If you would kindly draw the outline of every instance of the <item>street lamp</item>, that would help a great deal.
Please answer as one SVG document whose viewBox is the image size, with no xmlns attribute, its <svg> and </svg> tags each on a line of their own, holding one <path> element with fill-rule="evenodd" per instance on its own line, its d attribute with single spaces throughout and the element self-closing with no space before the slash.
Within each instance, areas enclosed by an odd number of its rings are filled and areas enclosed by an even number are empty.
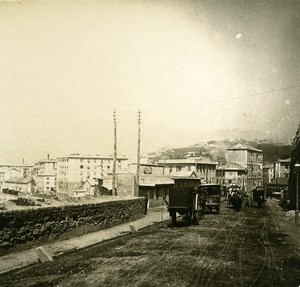
<svg viewBox="0 0 300 287">
<path fill-rule="evenodd" d="M 300 168 L 300 164 L 297 162 L 294 167 L 295 168 L 296 176 L 296 202 L 295 219 L 295 223 L 298 223 L 299 221 L 299 178 Z"/>
</svg>

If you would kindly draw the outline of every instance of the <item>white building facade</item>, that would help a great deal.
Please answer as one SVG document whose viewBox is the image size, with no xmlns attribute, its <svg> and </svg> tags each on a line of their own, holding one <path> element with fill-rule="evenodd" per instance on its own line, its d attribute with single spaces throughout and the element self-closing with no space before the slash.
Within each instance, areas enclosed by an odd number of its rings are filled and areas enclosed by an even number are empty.
<svg viewBox="0 0 300 287">
<path fill-rule="evenodd" d="M 189 172 L 193 171 L 198 176 L 196 177 L 200 178 L 202 183 L 216 183 L 216 170 L 217 162 L 207 161 L 209 160 L 204 160 L 200 157 L 190 157 L 183 159 L 175 159 L 159 160 L 159 165 L 162 165 L 164 168 L 164 175 L 176 176 L 177 173 L 182 172 Z"/>
<path fill-rule="evenodd" d="M 249 192 L 257 186 L 263 186 L 263 155 L 262 150 L 257 149 L 251 146 L 239 143 L 232 147 L 227 149 L 227 163 L 236 163 L 240 165 L 245 168 L 246 172 L 246 178 L 245 189 Z"/>
<path fill-rule="evenodd" d="M 51 194 L 55 194 L 57 189 L 57 161 L 54 159 L 48 159 L 44 160 L 40 160 L 38 163 L 38 169 L 36 179 L 36 192 L 39 193 Z"/>
<path fill-rule="evenodd" d="M 106 157 L 98 156 L 82 155 L 78 154 L 74 154 L 69 156 L 57 158 L 57 194 L 64 196 L 72 196 L 74 190 L 80 189 L 87 180 L 94 179 L 96 183 L 96 179 L 101 178 L 106 175 L 112 173 L 113 169 L 113 163 L 114 161 L 113 156 Z M 124 156 L 120 157 L 117 157 L 116 164 L 116 173 L 123 173 L 128 172 L 128 158 Z"/>
</svg>

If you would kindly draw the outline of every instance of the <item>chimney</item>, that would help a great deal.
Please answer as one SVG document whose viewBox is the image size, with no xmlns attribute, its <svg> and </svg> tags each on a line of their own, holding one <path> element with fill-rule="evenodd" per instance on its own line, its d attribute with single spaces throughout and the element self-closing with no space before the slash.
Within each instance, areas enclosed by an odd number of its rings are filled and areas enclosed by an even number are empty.
<svg viewBox="0 0 300 287">
<path fill-rule="evenodd" d="M 49 152 L 47 155 L 47 156 L 48 161 L 50 157 L 49 156 Z"/>
</svg>

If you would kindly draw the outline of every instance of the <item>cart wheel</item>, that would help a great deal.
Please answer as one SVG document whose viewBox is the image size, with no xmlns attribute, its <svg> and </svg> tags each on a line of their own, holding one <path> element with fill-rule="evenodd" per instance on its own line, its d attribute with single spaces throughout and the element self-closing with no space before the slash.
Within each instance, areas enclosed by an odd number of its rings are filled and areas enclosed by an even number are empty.
<svg viewBox="0 0 300 287">
<path fill-rule="evenodd" d="M 199 213 L 198 212 L 194 212 L 193 215 L 193 221 L 194 225 L 199 225 Z"/>
<path fill-rule="evenodd" d="M 186 221 L 188 225 L 191 225 L 192 221 L 192 213 L 188 212 L 187 214 L 186 212 Z"/>
<path fill-rule="evenodd" d="M 171 214 L 173 227 L 174 226 L 176 226 L 176 210 L 174 213 L 174 210 Z"/>
</svg>

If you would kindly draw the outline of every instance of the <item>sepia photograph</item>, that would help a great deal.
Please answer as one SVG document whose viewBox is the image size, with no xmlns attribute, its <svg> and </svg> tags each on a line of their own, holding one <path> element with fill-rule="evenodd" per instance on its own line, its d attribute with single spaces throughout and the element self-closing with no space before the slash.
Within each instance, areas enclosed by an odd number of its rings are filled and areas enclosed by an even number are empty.
<svg viewBox="0 0 300 287">
<path fill-rule="evenodd" d="M 126 286 L 131 287 L 283 287 L 300 287 L 300 224 L 299 220 L 300 188 L 300 0 L 4 0 L 0 0 L 0 189 L 0 287 Z"/>
</svg>

